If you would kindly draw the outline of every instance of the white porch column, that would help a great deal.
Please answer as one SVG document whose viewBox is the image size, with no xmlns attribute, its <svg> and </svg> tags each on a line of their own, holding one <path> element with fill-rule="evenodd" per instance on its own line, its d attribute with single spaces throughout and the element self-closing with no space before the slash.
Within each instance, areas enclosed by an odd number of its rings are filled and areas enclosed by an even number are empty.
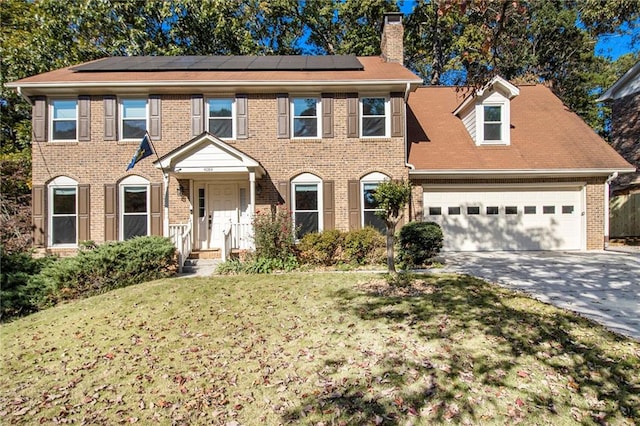
<svg viewBox="0 0 640 426">
<path fill-rule="evenodd" d="M 250 182 L 250 213 L 252 218 L 255 213 L 255 192 L 256 194 L 255 185 L 256 187 L 255 180 L 255 172 L 250 170 L 249 174 Z"/>
<path fill-rule="evenodd" d="M 165 173 L 163 174 L 164 190 L 163 216 L 163 237 L 169 237 L 169 175 Z"/>
</svg>

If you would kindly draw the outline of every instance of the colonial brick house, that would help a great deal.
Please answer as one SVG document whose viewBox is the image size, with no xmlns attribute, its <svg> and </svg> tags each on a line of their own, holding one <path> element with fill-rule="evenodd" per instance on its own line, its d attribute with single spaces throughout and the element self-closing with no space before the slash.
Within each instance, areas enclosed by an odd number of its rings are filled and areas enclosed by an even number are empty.
<svg viewBox="0 0 640 426">
<path fill-rule="evenodd" d="M 612 109 L 611 138 L 611 145 L 629 162 L 636 168 L 636 172 L 620 176 L 611 182 L 612 207 L 611 212 L 611 238 L 640 240 L 640 61 L 629 70 L 600 97 L 599 101 L 610 102 Z"/>
<path fill-rule="evenodd" d="M 632 167 L 543 86 L 517 87 L 498 77 L 481 90 L 463 97 L 453 88 L 421 88 L 422 81 L 403 66 L 401 14 L 386 14 L 384 19 L 381 57 L 330 56 L 212 57 L 123 57 L 107 58 L 30 77 L 9 84 L 33 104 L 33 204 L 34 244 L 53 252 L 74 251 L 82 240 L 101 242 L 151 234 L 171 236 L 184 253 L 193 250 L 218 251 L 224 257 L 230 249 L 249 249 L 252 214 L 283 204 L 290 210 L 299 233 L 337 228 L 345 230 L 379 224 L 371 194 L 384 179 L 410 179 L 416 188 L 405 216 L 411 220 L 438 220 L 444 225 L 448 250 L 602 249 L 604 243 L 604 181 L 613 173 L 631 171 Z M 148 157 L 125 171 L 146 130 L 158 156 Z"/>
</svg>

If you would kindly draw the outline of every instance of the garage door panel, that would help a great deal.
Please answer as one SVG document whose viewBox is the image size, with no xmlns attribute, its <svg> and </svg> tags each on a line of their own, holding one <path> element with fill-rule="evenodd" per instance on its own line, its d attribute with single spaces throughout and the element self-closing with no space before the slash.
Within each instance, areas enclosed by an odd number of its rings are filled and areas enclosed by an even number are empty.
<svg viewBox="0 0 640 426">
<path fill-rule="evenodd" d="M 579 189 L 563 190 L 516 190 L 510 189 L 474 190 L 446 189 L 430 190 L 425 188 L 424 196 L 425 220 L 437 222 L 443 227 L 444 237 L 444 249 L 454 251 L 539 250 L 580 249 L 582 240 L 581 193 Z"/>
</svg>

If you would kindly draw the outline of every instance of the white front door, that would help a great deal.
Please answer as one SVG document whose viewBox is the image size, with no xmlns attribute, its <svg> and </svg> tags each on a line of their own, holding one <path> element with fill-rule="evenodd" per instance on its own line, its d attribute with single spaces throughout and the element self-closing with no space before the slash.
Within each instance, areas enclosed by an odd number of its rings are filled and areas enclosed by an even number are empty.
<svg viewBox="0 0 640 426">
<path fill-rule="evenodd" d="M 200 250 L 215 249 L 221 248 L 223 243 L 223 231 L 228 224 L 238 222 L 238 185 L 234 183 L 222 184 L 209 184 L 203 183 L 197 186 L 197 210 L 193 214 L 197 216 L 194 221 L 197 225 L 197 246 Z"/>
<path fill-rule="evenodd" d="M 238 192 L 236 184 L 211 184 L 207 186 L 207 196 L 208 214 L 210 223 L 209 228 L 209 235 L 208 248 L 220 248 L 223 244 L 223 231 L 229 224 L 238 222 Z"/>
</svg>

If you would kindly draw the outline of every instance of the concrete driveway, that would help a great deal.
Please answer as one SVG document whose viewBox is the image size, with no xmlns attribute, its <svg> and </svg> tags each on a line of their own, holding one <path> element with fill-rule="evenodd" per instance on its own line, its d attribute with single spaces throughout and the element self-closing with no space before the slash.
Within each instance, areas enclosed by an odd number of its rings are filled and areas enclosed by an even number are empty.
<svg viewBox="0 0 640 426">
<path fill-rule="evenodd" d="M 443 272 L 453 272 L 469 274 L 507 287 L 525 292 L 542 301 L 577 312 L 598 322 L 617 332 L 640 340 L 640 252 L 624 253 L 620 252 L 598 251 L 594 252 L 508 252 L 444 253 L 445 265 Z"/>
</svg>

